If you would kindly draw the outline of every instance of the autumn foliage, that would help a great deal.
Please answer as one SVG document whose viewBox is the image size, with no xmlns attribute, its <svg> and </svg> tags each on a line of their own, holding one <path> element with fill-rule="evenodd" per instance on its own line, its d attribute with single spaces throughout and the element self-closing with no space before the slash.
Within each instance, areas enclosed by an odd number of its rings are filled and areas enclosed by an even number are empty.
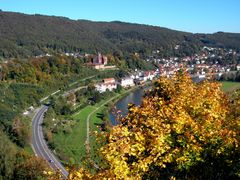
<svg viewBox="0 0 240 180">
<path fill-rule="evenodd" d="M 107 164 L 97 174 L 91 174 L 82 169 L 73 171 L 69 174 L 69 179 L 100 179 L 104 178 L 121 179 L 169 179 L 173 178 L 188 179 L 212 179 L 239 178 L 240 174 L 240 156 L 239 145 L 240 141 L 239 137 L 240 121 L 240 93 L 235 93 L 231 99 L 221 91 L 219 83 L 205 81 L 201 83 L 194 83 L 189 76 L 182 72 L 180 72 L 170 79 L 163 77 L 156 81 L 153 90 L 147 93 L 140 107 L 133 105 L 129 106 L 129 113 L 126 117 L 121 119 L 121 123 L 111 129 L 109 133 L 105 134 L 107 140 L 106 145 L 101 148 L 100 152 Z"/>
</svg>

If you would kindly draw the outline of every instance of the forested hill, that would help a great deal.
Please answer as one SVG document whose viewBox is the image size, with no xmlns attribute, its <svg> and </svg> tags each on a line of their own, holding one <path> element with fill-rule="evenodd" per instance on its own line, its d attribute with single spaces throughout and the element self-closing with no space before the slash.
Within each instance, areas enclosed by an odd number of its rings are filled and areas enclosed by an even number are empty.
<svg viewBox="0 0 240 180">
<path fill-rule="evenodd" d="M 184 44 L 191 49 L 194 50 L 201 45 L 207 44 L 235 48 L 240 48 L 240 34 L 217 33 L 212 35 L 200 34 L 194 34 L 172 30 L 165 28 L 137 24 L 125 23 L 116 21 L 114 22 L 95 22 L 83 20 L 71 20 L 67 18 L 61 17 L 37 15 L 27 15 L 19 13 L 7 12 L 0 11 L 0 57 L 24 57 L 38 55 L 51 51 L 66 52 L 93 52 L 100 51 L 105 53 L 122 52 L 143 52 L 141 53 L 149 52 L 154 49 L 167 50 L 172 49 L 177 44 Z"/>
</svg>

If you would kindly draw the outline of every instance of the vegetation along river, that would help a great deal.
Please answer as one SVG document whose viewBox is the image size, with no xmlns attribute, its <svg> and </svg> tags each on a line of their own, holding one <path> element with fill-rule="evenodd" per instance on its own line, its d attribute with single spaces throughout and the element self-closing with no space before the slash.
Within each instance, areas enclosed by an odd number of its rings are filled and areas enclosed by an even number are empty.
<svg viewBox="0 0 240 180">
<path fill-rule="evenodd" d="M 118 101 L 117 102 L 114 106 L 115 107 L 111 109 L 109 113 L 109 118 L 112 125 L 116 125 L 117 124 L 116 117 L 116 112 L 119 112 L 120 115 L 125 116 L 127 115 L 128 111 L 128 104 L 131 103 L 137 105 L 137 106 L 140 105 L 145 91 L 151 89 L 152 86 L 146 85 L 148 86 L 142 87 L 144 88 L 139 88 L 129 94 Z M 200 79 L 197 77 L 192 77 L 192 80 L 197 83 L 202 81 L 205 79 Z"/>
</svg>

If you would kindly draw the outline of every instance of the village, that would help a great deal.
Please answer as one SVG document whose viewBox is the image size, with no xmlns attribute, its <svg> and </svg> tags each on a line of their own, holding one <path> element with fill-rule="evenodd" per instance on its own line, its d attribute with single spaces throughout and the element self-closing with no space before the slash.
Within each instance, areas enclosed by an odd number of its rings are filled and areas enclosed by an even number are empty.
<svg viewBox="0 0 240 180">
<path fill-rule="evenodd" d="M 240 53 L 231 49 L 215 48 L 204 46 L 199 54 L 195 54 L 192 56 L 181 57 L 181 58 L 177 57 L 161 58 L 159 56 L 159 51 L 157 50 L 153 51 L 153 55 L 148 58 L 147 61 L 153 61 L 159 64 L 159 74 L 165 76 L 170 76 L 174 74 L 180 67 L 185 67 L 192 77 L 199 78 L 199 79 L 212 78 L 219 80 L 224 73 L 236 72 L 240 70 L 240 63 L 239 61 L 240 57 Z M 175 48 L 176 50 L 180 48 L 180 45 L 176 45 Z"/>
<path fill-rule="evenodd" d="M 240 57 L 240 53 L 235 51 L 231 49 L 215 48 L 204 46 L 199 54 L 196 54 L 192 56 L 188 56 L 180 58 L 179 57 L 159 58 L 158 53 L 160 52 L 157 50 L 152 52 L 153 55 L 146 59 L 146 61 L 154 61 L 159 67 L 152 71 L 142 71 L 135 69 L 135 72 L 131 73 L 128 77 L 123 78 L 118 82 L 113 78 L 102 79 L 104 80 L 102 82 L 95 85 L 97 91 L 104 92 L 108 89 L 110 91 L 117 88 L 117 84 L 125 88 L 143 84 L 147 81 L 150 81 L 157 77 L 161 76 L 165 76 L 170 77 L 175 74 L 175 72 L 184 67 L 189 73 L 192 78 L 197 82 L 206 79 L 212 79 L 219 80 L 223 74 L 231 73 L 235 73 L 240 70 L 240 65 L 239 61 Z M 99 55 L 92 61 L 92 66 L 96 69 L 101 69 L 108 68 L 107 63 L 107 57 Z M 179 49 L 181 45 L 176 45 L 174 49 Z"/>
<path fill-rule="evenodd" d="M 95 84 L 96 90 L 102 93 L 107 90 L 111 91 L 117 88 L 118 84 L 119 85 L 124 88 L 126 88 L 138 85 L 143 85 L 146 81 L 150 81 L 157 77 L 162 76 L 170 77 L 175 74 L 175 72 L 184 67 L 189 73 L 192 78 L 196 81 L 200 81 L 204 79 L 214 79 L 219 80 L 223 74 L 231 73 L 235 73 L 240 70 L 240 52 L 232 49 L 216 48 L 204 46 L 199 53 L 189 56 L 180 57 L 176 56 L 166 57 L 161 57 L 161 54 L 159 50 L 153 50 L 151 55 L 147 56 L 144 61 L 154 63 L 157 65 L 156 70 L 144 71 L 136 69 L 132 71 L 125 77 L 117 80 L 112 77 L 106 78 L 102 80 L 102 82 Z M 108 60 L 107 56 L 103 55 L 99 51 L 97 55 L 84 53 L 86 54 L 74 53 L 67 52 L 61 55 L 77 58 L 86 58 L 91 60 L 87 62 L 86 61 L 85 65 L 98 70 L 119 69 L 114 65 L 108 65 Z M 177 45 L 173 48 L 177 51 L 181 48 L 181 45 Z M 49 54 L 41 55 L 41 57 L 46 56 L 52 56 Z M 136 55 L 139 53 L 133 53 Z"/>
<path fill-rule="evenodd" d="M 118 81 L 114 78 L 111 77 L 103 79 L 102 82 L 95 84 L 95 89 L 101 93 L 102 93 L 108 90 L 111 91 L 115 89 L 117 89 L 118 84 L 119 85 L 124 88 L 133 87 L 131 86 L 139 85 L 143 85 L 146 81 L 150 81 L 154 79 L 153 78 L 158 76 L 159 75 L 159 71 L 157 68 L 156 71 L 136 71 L 130 75 L 126 77 L 122 78 Z M 99 52 L 98 54 L 94 59 L 93 57 L 92 62 L 88 63 L 89 66 L 91 66 L 96 69 L 106 69 L 115 68 L 115 66 L 107 66 L 107 58 L 106 56 L 102 56 Z"/>
</svg>

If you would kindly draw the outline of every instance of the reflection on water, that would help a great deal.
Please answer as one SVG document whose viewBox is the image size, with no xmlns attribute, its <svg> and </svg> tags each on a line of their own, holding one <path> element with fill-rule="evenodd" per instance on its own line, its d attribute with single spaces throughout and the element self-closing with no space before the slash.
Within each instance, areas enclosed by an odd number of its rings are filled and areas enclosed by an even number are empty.
<svg viewBox="0 0 240 180">
<path fill-rule="evenodd" d="M 141 88 L 136 90 L 120 100 L 115 104 L 115 107 L 116 109 L 121 111 L 120 115 L 125 116 L 128 112 L 128 104 L 131 103 L 136 105 L 140 105 L 142 100 L 143 95 L 145 90 L 149 89 L 149 87 L 147 87 L 143 89 Z M 112 124 L 115 125 L 117 124 L 116 120 L 116 116 L 115 113 L 113 113 L 114 110 L 112 109 L 110 113 L 109 111 L 109 118 Z"/>
</svg>

